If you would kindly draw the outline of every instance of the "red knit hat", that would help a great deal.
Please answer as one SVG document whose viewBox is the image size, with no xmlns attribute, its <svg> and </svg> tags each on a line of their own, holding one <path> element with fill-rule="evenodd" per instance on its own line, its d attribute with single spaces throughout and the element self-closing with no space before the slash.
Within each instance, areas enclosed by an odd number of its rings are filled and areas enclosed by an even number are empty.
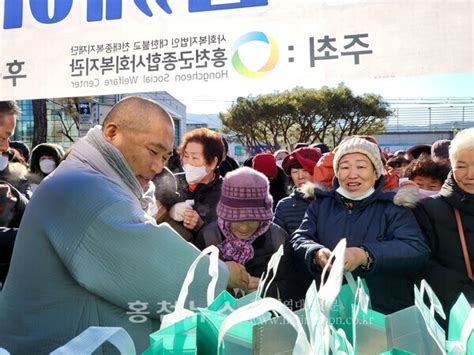
<svg viewBox="0 0 474 355">
<path fill-rule="evenodd" d="M 291 168 L 296 164 L 300 165 L 301 167 L 312 175 L 316 164 L 322 155 L 320 149 L 318 148 L 303 147 L 295 150 L 282 161 L 282 167 L 286 175 L 291 176 Z"/>
<path fill-rule="evenodd" d="M 252 161 L 252 168 L 262 173 L 270 179 L 274 179 L 278 176 L 278 171 L 275 158 L 272 154 L 268 153 L 262 153 L 255 155 Z"/>
</svg>

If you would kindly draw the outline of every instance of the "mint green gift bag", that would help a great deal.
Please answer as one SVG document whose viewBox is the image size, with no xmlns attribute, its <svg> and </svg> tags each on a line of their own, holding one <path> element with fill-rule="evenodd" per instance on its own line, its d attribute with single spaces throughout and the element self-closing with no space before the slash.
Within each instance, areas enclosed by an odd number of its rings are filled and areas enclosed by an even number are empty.
<svg viewBox="0 0 474 355">
<path fill-rule="evenodd" d="M 463 354 L 474 355 L 474 337 L 473 333 L 474 323 L 474 310 L 469 303 L 462 293 L 450 311 L 448 335 L 448 340 L 446 344 L 447 355 L 459 355 Z"/>
<path fill-rule="evenodd" d="M 385 323 L 385 315 L 370 309 L 369 308 L 369 296 L 366 291 L 366 286 L 359 277 L 357 280 L 357 286 L 352 307 L 352 336 L 351 338 L 355 353 L 359 355 L 370 355 L 385 351 L 388 349 L 387 338 L 387 331 Z"/>
<path fill-rule="evenodd" d="M 272 312 L 281 315 L 289 324 L 293 334 L 296 330 L 296 340 L 293 346 L 293 354 L 316 354 L 312 348 L 298 316 L 282 303 L 274 298 L 264 298 L 242 307 L 223 319 L 222 323 L 219 326 L 217 342 L 215 350 L 211 349 L 204 354 L 230 355 L 239 354 L 255 354 L 252 342 L 246 338 L 252 335 L 247 331 L 252 329 L 250 320 Z M 246 344 L 238 343 L 242 339 L 247 339 Z M 232 334 L 230 338 L 227 335 Z M 276 355 L 276 352 L 271 353 Z"/>
<path fill-rule="evenodd" d="M 150 347 L 142 355 L 192 355 L 196 354 L 196 333 L 197 315 L 193 315 L 182 320 L 170 326 L 160 330 L 150 335 Z"/>
<path fill-rule="evenodd" d="M 413 352 L 419 355 L 440 355 L 445 354 L 445 343 L 446 339 L 445 332 L 435 320 L 435 311 L 445 320 L 445 314 L 438 298 L 425 280 L 421 280 L 420 289 L 415 285 L 414 287 L 415 305 L 386 316 L 386 322 L 389 348 L 395 348 Z M 423 299 L 425 292 L 430 302 L 429 309 Z"/>
<path fill-rule="evenodd" d="M 209 246 L 201 252 L 191 265 L 185 278 L 173 312 L 163 317 L 160 329 L 150 335 L 150 347 L 142 354 L 151 355 L 171 354 L 176 355 L 197 354 L 196 330 L 198 318 L 195 311 L 186 309 L 185 304 L 188 295 L 189 287 L 194 279 L 194 275 L 199 261 L 209 254 L 209 264 L 208 273 L 211 278 L 207 291 L 207 301 L 208 305 L 214 301 L 218 275 L 219 250 L 214 246 Z"/>
<path fill-rule="evenodd" d="M 211 354 L 216 353 L 217 345 L 217 338 L 220 328 L 226 317 L 235 311 L 260 299 L 265 296 L 268 289 L 275 276 L 278 269 L 279 263 L 283 255 L 283 246 L 280 246 L 277 252 L 273 254 L 267 266 L 267 270 L 262 277 L 258 287 L 256 291 L 241 298 L 234 298 L 228 291 L 223 291 L 207 308 L 198 310 L 197 344 L 198 344 L 199 354 Z M 264 321 L 270 319 L 271 313 L 266 313 L 238 325 L 228 333 L 226 340 L 230 344 L 227 348 L 229 352 L 241 354 L 251 353 L 252 345 L 252 328 L 254 325 Z"/>
<path fill-rule="evenodd" d="M 315 354 L 327 354 L 331 351 L 338 354 L 353 354 L 352 347 L 347 340 L 346 335 L 343 330 L 336 330 L 328 318 L 334 301 L 338 296 L 341 288 L 344 264 L 345 240 L 342 240 L 333 251 L 328 266 L 332 264 L 328 279 L 321 287 L 318 294 L 315 282 L 312 283 L 306 294 L 304 309 L 294 312 L 295 316 L 299 319 Z M 253 326 L 253 355 L 277 354 L 289 354 L 294 351 L 297 335 L 285 317 L 279 316 Z"/>
</svg>

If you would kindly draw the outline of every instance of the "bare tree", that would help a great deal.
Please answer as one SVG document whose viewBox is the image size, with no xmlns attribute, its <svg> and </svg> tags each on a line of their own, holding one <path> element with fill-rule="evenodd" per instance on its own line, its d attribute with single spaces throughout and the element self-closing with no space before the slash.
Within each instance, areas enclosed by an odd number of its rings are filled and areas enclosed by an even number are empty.
<svg viewBox="0 0 474 355">
<path fill-rule="evenodd" d="M 34 147 L 39 144 L 46 142 L 47 138 L 47 118 L 46 99 L 37 99 L 32 101 L 32 105 L 34 121 L 34 125 L 32 145 Z"/>
</svg>

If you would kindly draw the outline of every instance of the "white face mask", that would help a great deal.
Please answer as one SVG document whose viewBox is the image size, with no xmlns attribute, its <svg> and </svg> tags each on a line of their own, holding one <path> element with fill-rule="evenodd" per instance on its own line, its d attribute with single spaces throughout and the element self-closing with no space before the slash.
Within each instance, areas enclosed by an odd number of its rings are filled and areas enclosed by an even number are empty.
<svg viewBox="0 0 474 355">
<path fill-rule="evenodd" d="M 335 191 L 344 197 L 351 200 L 355 201 L 359 201 L 364 199 L 368 197 L 374 193 L 375 191 L 374 187 L 369 188 L 368 190 L 360 195 L 354 195 L 350 193 L 342 187 L 341 186 Z"/>
<path fill-rule="evenodd" d="M 48 159 L 44 159 L 39 162 L 40 169 L 44 174 L 48 174 L 52 172 L 56 167 L 56 164 L 54 160 Z"/>
<path fill-rule="evenodd" d="M 185 164 L 183 167 L 185 174 L 186 181 L 189 183 L 196 183 L 200 181 L 207 175 L 206 166 L 196 167 L 189 164 Z"/>
<path fill-rule="evenodd" d="M 8 165 L 8 160 L 9 162 L 8 156 L 2 155 L 0 157 L 0 171 L 1 171 L 5 170 Z"/>
<path fill-rule="evenodd" d="M 428 197 L 433 196 L 439 193 L 439 189 L 438 191 L 435 191 L 427 190 L 419 188 L 419 192 L 422 197 L 423 198 L 424 198 Z"/>
</svg>

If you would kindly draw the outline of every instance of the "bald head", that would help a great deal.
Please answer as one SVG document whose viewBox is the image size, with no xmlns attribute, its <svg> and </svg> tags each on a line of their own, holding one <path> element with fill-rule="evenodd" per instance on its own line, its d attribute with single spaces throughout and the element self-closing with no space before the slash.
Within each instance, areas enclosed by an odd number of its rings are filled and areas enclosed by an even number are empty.
<svg viewBox="0 0 474 355">
<path fill-rule="evenodd" d="M 174 124 L 172 119 L 168 112 L 164 109 L 155 101 L 146 98 L 135 96 L 131 96 L 123 99 L 115 105 L 106 117 L 103 123 L 103 130 L 108 124 L 113 123 L 121 127 L 131 133 L 140 133 L 147 132 L 153 120 L 159 120 L 163 123 L 169 125 L 174 131 Z"/>
<path fill-rule="evenodd" d="M 115 105 L 105 119 L 102 129 L 104 139 L 120 152 L 143 189 L 148 189 L 149 183 L 155 175 L 161 172 L 172 151 L 174 136 L 174 124 L 169 114 L 155 102 L 151 100 L 135 96 L 125 98 Z"/>
</svg>

